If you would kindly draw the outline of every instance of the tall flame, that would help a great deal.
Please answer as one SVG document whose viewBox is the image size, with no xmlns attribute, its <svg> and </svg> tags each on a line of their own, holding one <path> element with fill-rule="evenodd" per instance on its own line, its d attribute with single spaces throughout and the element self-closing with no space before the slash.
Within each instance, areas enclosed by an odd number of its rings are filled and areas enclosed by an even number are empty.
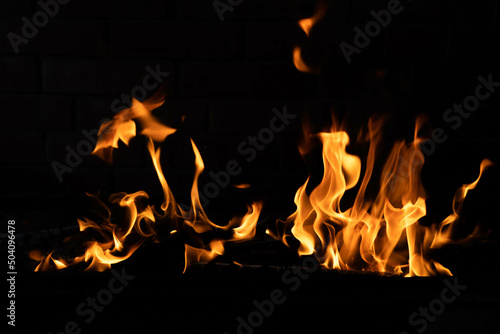
<svg viewBox="0 0 500 334">
<path fill-rule="evenodd" d="M 448 242 L 453 225 L 458 221 L 462 203 L 468 191 L 476 186 L 484 169 L 492 163 L 486 159 L 481 163 L 480 174 L 476 181 L 457 190 L 453 204 L 454 213 L 442 222 L 427 228 L 418 222 L 426 213 L 425 194 L 420 176 L 424 158 L 419 146 L 422 141 L 417 135 L 421 122 L 417 122 L 414 141 L 409 144 L 403 141 L 395 144 L 383 168 L 378 195 L 372 201 L 366 197 L 366 190 L 373 173 L 377 148 L 380 142 L 382 121 L 375 121 L 371 119 L 368 126 L 370 143 L 365 172 L 352 207 L 342 211 L 340 203 L 345 192 L 357 185 L 361 174 L 361 160 L 345 151 L 350 139 L 345 131 L 336 130 L 310 135 L 319 139 L 323 146 L 322 152 L 324 169 L 322 181 L 308 195 L 306 191 L 310 181 L 309 177 L 298 190 L 295 196 L 296 211 L 283 222 L 278 222 L 282 241 L 289 246 L 289 231 L 300 244 L 298 250 L 299 255 L 315 255 L 323 266 L 329 268 L 358 269 L 394 273 L 402 273 L 408 276 L 425 276 L 439 274 L 451 275 L 450 271 L 440 264 L 427 258 L 427 251 Z"/>
</svg>

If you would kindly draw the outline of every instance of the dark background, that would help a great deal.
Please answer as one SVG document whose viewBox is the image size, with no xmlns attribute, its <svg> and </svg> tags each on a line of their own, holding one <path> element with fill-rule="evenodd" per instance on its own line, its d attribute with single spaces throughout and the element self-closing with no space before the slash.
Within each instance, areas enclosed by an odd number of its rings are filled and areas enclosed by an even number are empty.
<svg viewBox="0 0 500 334">
<path fill-rule="evenodd" d="M 369 11 L 385 9 L 388 1 L 329 1 L 328 13 L 307 38 L 296 22 L 313 14 L 316 1 L 245 0 L 220 20 L 211 1 L 178 0 L 122 1 L 70 1 L 16 54 L 7 40 L 7 32 L 21 33 L 23 15 L 30 19 L 39 8 L 34 1 L 2 0 L 0 6 L 1 41 L 0 46 L 0 192 L 1 220 L 16 219 L 19 271 L 26 272 L 24 298 L 35 305 L 18 314 L 18 321 L 51 331 L 61 330 L 81 299 L 106 285 L 108 275 L 33 276 L 27 252 L 33 248 L 49 250 L 60 245 L 63 238 L 76 232 L 76 219 L 86 215 L 91 205 L 84 193 L 100 193 L 103 199 L 113 192 L 147 190 L 153 203 L 161 199 L 161 191 L 145 148 L 145 139 L 138 137 L 115 152 L 113 166 L 107 166 L 94 156 L 89 156 L 60 182 L 50 165 L 55 161 L 65 164 L 67 144 L 74 149 L 84 137 L 82 131 L 96 129 L 103 118 L 112 118 L 111 102 L 141 83 L 148 65 L 170 73 L 163 87 L 168 99 L 157 116 L 179 131 L 165 141 L 163 161 L 166 176 L 180 203 L 187 200 L 193 173 L 193 156 L 188 143 L 192 137 L 204 158 L 206 170 L 200 185 L 210 181 L 206 172 L 223 170 L 230 159 L 243 160 L 237 151 L 238 144 L 268 124 L 274 107 L 300 115 L 250 163 L 243 163 L 243 173 L 230 182 L 253 184 L 251 189 L 226 188 L 206 209 L 210 217 L 224 222 L 251 200 L 265 200 L 265 208 L 256 241 L 229 252 L 228 259 L 256 263 L 279 264 L 300 263 L 293 252 L 279 244 L 267 243 L 263 230 L 294 211 L 293 196 L 319 158 L 313 156 L 304 164 L 296 148 L 301 136 L 301 117 L 307 117 L 315 130 L 324 130 L 331 122 L 332 109 L 339 120 L 343 120 L 353 141 L 372 115 L 388 114 L 383 144 L 389 149 L 395 140 L 412 139 L 415 116 L 425 113 L 428 117 L 424 134 L 440 126 L 450 138 L 428 157 L 422 175 L 428 195 L 428 221 L 440 221 L 450 213 L 453 194 L 461 184 L 474 181 L 483 157 L 498 163 L 500 94 L 496 92 L 455 131 L 442 121 L 443 112 L 473 93 L 480 75 L 500 81 L 500 55 L 498 41 L 500 1 L 418 0 L 403 2 L 404 10 L 347 65 L 338 45 L 342 42 L 353 44 L 355 25 L 361 28 L 372 19 Z M 477 189 L 469 193 L 464 209 L 465 226 L 480 225 L 491 232 L 485 241 L 453 248 L 441 255 L 453 271 L 470 278 L 473 286 L 485 288 L 484 294 L 471 292 L 470 303 L 441 319 L 443 327 L 472 312 L 464 330 L 478 329 L 475 318 L 498 309 L 498 296 L 483 300 L 498 280 L 497 259 L 499 182 L 497 166 L 488 170 Z M 157 287 L 162 300 L 169 299 L 168 284 L 188 289 L 191 283 L 208 287 L 185 294 L 178 288 L 172 302 L 185 308 L 207 308 L 206 300 L 215 299 L 227 306 L 223 296 L 232 295 L 232 276 L 226 272 L 197 273 L 173 278 L 165 273 L 160 254 L 173 251 L 167 261 L 182 262 L 177 247 L 147 245 L 124 265 L 137 273 L 153 272 L 152 276 L 143 275 L 136 287 L 86 331 L 94 333 L 122 318 L 122 330 L 129 329 L 126 315 L 139 310 L 140 300 L 154 305 L 154 288 L 141 293 L 140 283 Z M 354 333 L 372 326 L 357 323 L 356 308 L 369 312 L 374 301 L 384 300 L 393 312 L 400 312 L 392 327 L 374 316 L 375 328 L 398 331 L 407 328 L 406 316 L 439 294 L 443 281 L 439 278 L 422 285 L 398 282 L 390 292 L 342 294 L 348 306 L 341 315 L 355 324 Z M 293 305 L 318 305 L 320 300 L 334 304 L 339 287 L 351 291 L 368 282 L 355 276 L 318 278 L 319 291 L 302 294 L 260 332 L 267 332 L 301 314 Z M 177 310 L 171 320 L 158 310 L 151 311 L 153 321 L 143 328 L 147 312 L 143 309 L 133 328 L 161 332 L 211 332 L 207 328 L 234 332 L 236 322 L 220 327 L 214 314 L 182 318 Z M 239 279 L 254 287 L 240 303 L 230 299 L 232 312 L 244 314 L 254 298 L 267 294 L 280 277 L 268 272 L 244 274 Z M 301 45 L 305 61 L 321 70 L 316 74 L 300 73 L 293 65 L 292 50 Z M 348 150 L 363 157 L 367 146 L 353 144 Z M 398 294 L 408 290 L 410 303 Z M 68 304 L 67 317 L 56 315 L 64 309 Z M 497 323 L 482 331 L 492 334 Z M 325 298 L 321 284 L 329 287 Z M 209 288 L 208 277 L 217 282 Z M 377 291 L 378 277 L 371 284 Z M 79 291 L 77 282 L 88 286 Z M 31 316 L 44 324 L 33 324 Z M 203 306 L 191 306 L 190 299 Z M 192 322 L 184 328 L 181 321 Z"/>
</svg>

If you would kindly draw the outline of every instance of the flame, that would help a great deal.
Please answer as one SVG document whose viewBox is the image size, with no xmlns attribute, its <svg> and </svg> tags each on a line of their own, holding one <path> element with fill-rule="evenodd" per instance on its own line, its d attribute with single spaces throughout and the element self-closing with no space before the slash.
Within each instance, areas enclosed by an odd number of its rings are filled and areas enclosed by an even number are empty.
<svg viewBox="0 0 500 334">
<path fill-rule="evenodd" d="M 316 10 L 315 14 L 312 17 L 303 19 L 298 22 L 298 23 L 308 37 L 310 36 L 310 32 L 312 28 L 318 21 L 322 20 L 326 12 L 327 8 L 327 3 L 323 1 L 319 1 Z"/>
<path fill-rule="evenodd" d="M 365 170 L 353 205 L 346 210 L 342 210 L 341 201 L 345 193 L 357 185 L 361 175 L 361 161 L 358 157 L 345 152 L 350 140 L 345 131 L 333 129 L 329 132 L 305 135 L 318 138 L 323 146 L 322 152 L 324 172 L 321 182 L 308 194 L 306 190 L 310 181 L 309 177 L 297 191 L 295 197 L 296 211 L 283 222 L 278 221 L 281 240 L 291 248 L 289 240 L 293 236 L 300 244 L 298 250 L 298 255 L 315 255 L 325 268 L 358 269 L 403 274 L 407 276 L 451 275 L 450 271 L 442 265 L 426 258 L 429 248 L 439 247 L 450 240 L 451 227 L 457 222 L 463 201 L 468 191 L 476 186 L 485 168 L 492 164 L 487 160 L 482 161 L 480 175 L 476 181 L 459 189 L 453 202 L 454 213 L 442 222 L 428 227 L 419 224 L 419 220 L 426 214 L 425 195 L 420 174 L 425 159 L 419 145 L 422 141 L 417 135 L 421 122 L 417 120 L 414 142 L 408 143 L 403 141 L 395 144 L 383 168 L 379 192 L 371 201 L 365 193 L 373 174 L 377 149 L 380 143 L 382 120 L 375 121 L 371 119 L 368 125 L 370 145 Z"/>
<path fill-rule="evenodd" d="M 184 211 L 185 223 L 194 229 L 195 233 L 202 234 L 215 229 L 226 231 L 233 228 L 232 236 L 212 241 L 208 246 L 194 247 L 188 244 L 185 245 L 185 265 L 184 272 L 193 261 L 208 261 L 219 255 L 223 255 L 224 249 L 223 244 L 228 241 L 233 241 L 242 242 L 253 238 L 255 234 L 256 226 L 262 207 L 262 202 L 253 203 L 244 217 L 240 218 L 235 217 L 225 226 L 219 226 L 210 221 L 203 209 L 199 200 L 198 185 L 198 179 L 204 168 L 203 160 L 199 151 L 193 141 L 191 140 L 193 150 L 195 154 L 195 167 L 196 165 L 195 175 L 191 192 L 191 209 L 189 213 Z"/>
<path fill-rule="evenodd" d="M 491 161 L 485 158 L 480 165 L 480 170 L 478 178 L 473 183 L 462 185 L 456 192 L 452 202 L 453 213 L 448 216 L 439 226 L 431 231 L 427 231 L 425 242 L 430 248 L 438 248 L 444 246 L 442 245 L 453 243 L 452 234 L 454 230 L 453 228 L 459 220 L 459 216 L 462 209 L 463 203 L 469 190 L 475 189 L 485 169 L 493 165 Z M 471 238 L 478 233 L 476 228 L 467 238 Z"/>
<path fill-rule="evenodd" d="M 303 19 L 298 21 L 298 24 L 308 37 L 310 37 L 310 33 L 315 24 L 319 21 L 323 19 L 327 9 L 327 3 L 323 1 L 319 1 L 315 13 L 312 17 Z M 316 73 L 318 70 L 307 65 L 303 60 L 301 55 L 302 51 L 302 47 L 296 46 L 293 51 L 293 61 L 295 66 L 299 71 L 309 73 Z"/>
<path fill-rule="evenodd" d="M 240 184 L 234 185 L 235 188 L 242 189 L 246 189 L 250 187 L 251 187 L 251 185 L 246 183 L 244 184 Z"/>
<path fill-rule="evenodd" d="M 453 213 L 441 222 L 425 227 L 419 220 L 426 215 L 426 196 L 420 175 L 425 159 L 419 145 L 424 141 L 418 135 L 423 120 L 417 119 L 413 142 L 396 142 L 383 165 L 380 179 L 375 179 L 375 164 L 382 137 L 383 119 L 369 119 L 367 138 L 369 145 L 363 177 L 361 158 L 346 152 L 350 139 L 346 132 L 334 124 L 329 132 L 311 133 L 310 127 L 304 124 L 305 140 L 298 149 L 302 155 L 310 154 L 313 138 L 322 143 L 323 176 L 321 180 L 309 194 L 310 178 L 297 190 L 294 200 L 297 210 L 284 221 L 278 221 L 277 231 L 266 230 L 267 234 L 292 248 L 291 239 L 298 241 L 298 255 L 315 255 L 325 268 L 356 269 L 393 273 L 408 276 L 451 275 L 450 269 L 429 258 L 429 250 L 448 244 L 466 241 L 478 235 L 478 229 L 462 240 L 454 241 L 454 230 L 459 221 L 463 203 L 469 191 L 476 187 L 485 169 L 493 164 L 486 158 L 481 164 L 478 179 L 458 189 L 452 203 Z M 160 144 L 176 130 L 158 122 L 151 112 L 163 103 L 163 97 L 156 95 L 144 102 L 134 100 L 131 108 L 123 110 L 99 129 L 99 137 L 94 153 L 110 163 L 113 151 L 121 140 L 126 146 L 137 133 L 137 125 L 141 126 L 140 134 L 148 138 L 147 148 L 163 192 L 163 200 L 159 209 L 147 204 L 149 197 L 143 189 L 130 194 L 121 192 L 110 196 L 107 204 L 94 195 L 87 194 L 95 204 L 95 212 L 101 219 L 79 218 L 80 235 L 64 239 L 79 254 L 54 250 L 44 256 L 40 251 L 31 251 L 29 255 L 39 263 L 35 270 L 57 270 L 80 264 L 86 270 L 103 271 L 128 258 L 147 240 L 158 241 L 158 223 L 167 227 L 166 236 L 174 235 L 187 238 L 184 242 L 184 273 L 194 262 L 209 261 L 224 254 L 226 243 L 247 241 L 254 238 L 262 208 L 262 202 L 251 203 L 244 215 L 232 217 L 224 226 L 211 221 L 200 203 L 198 180 L 204 169 L 204 162 L 195 142 L 191 140 L 195 169 L 191 190 L 191 207 L 186 211 L 178 205 L 165 177 L 160 161 L 161 153 Z M 349 208 L 342 201 L 347 191 L 353 191 L 357 186 L 357 194 Z M 378 193 L 374 196 L 368 196 L 368 187 L 372 185 L 379 180 Z M 309 25 L 304 23 L 308 33 L 315 20 Z M 235 187 L 245 188 L 251 185 L 243 184 Z"/>
<path fill-rule="evenodd" d="M 192 238 L 185 245 L 185 270 L 195 261 L 208 261 L 224 253 L 224 243 L 229 242 L 239 242 L 248 240 L 254 237 L 257 223 L 262 207 L 262 202 L 253 203 L 243 217 L 235 217 L 226 225 L 217 225 L 208 218 L 201 205 L 198 193 L 198 179 L 204 168 L 202 157 L 193 140 L 191 140 L 192 148 L 195 155 L 195 173 L 191 193 L 191 209 L 187 213 L 177 204 L 162 170 L 160 162 L 161 150 L 154 144 L 163 142 L 167 136 L 177 131 L 161 123 L 150 112 L 163 104 L 163 96 L 156 94 L 144 102 L 140 102 L 134 99 L 131 108 L 122 110 L 110 121 L 104 123 L 99 130 L 99 136 L 94 153 L 107 162 L 111 162 L 113 149 L 118 147 L 119 140 L 127 145 L 136 134 L 136 120 L 142 128 L 141 134 L 149 138 L 147 147 L 163 192 L 163 200 L 158 212 L 153 206 L 143 204 L 150 198 L 144 190 L 133 193 L 115 193 L 108 198 L 111 208 L 95 196 L 87 194 L 94 202 L 102 219 L 98 221 L 89 218 L 77 219 L 80 229 L 80 233 L 86 235 L 82 245 L 85 249 L 83 253 L 73 257 L 58 255 L 53 251 L 44 256 L 38 251 L 31 251 L 32 258 L 40 262 L 34 271 L 60 269 L 82 263 L 86 265 L 85 270 L 105 271 L 112 265 L 125 260 L 131 256 L 143 242 L 149 239 L 155 241 L 157 237 L 157 223 L 167 224 L 170 229 L 169 236 L 183 230 Z M 219 230 L 230 234 L 226 237 L 214 238 L 205 245 L 203 234 L 212 230 Z M 70 238 L 66 242 L 78 242 L 79 238 Z"/>
<path fill-rule="evenodd" d="M 301 54 L 301 49 L 298 45 L 294 48 L 293 55 L 293 61 L 295 66 L 299 71 L 308 73 L 312 73 L 316 72 L 316 70 L 307 65 L 303 60 Z"/>
<path fill-rule="evenodd" d="M 92 153 L 108 163 L 112 162 L 112 152 L 114 148 L 118 148 L 119 141 L 122 141 L 125 145 L 129 144 L 130 139 L 136 136 L 136 126 L 134 120 L 139 121 L 143 128 L 141 134 L 145 135 L 157 142 L 163 142 L 167 136 L 175 132 L 176 130 L 161 124 L 150 112 L 163 104 L 164 100 L 161 94 L 157 93 L 147 99 L 143 103 L 132 97 L 132 106 L 117 113 L 112 120 L 107 121 L 102 124 L 98 132 L 98 140 L 95 148 Z"/>
</svg>

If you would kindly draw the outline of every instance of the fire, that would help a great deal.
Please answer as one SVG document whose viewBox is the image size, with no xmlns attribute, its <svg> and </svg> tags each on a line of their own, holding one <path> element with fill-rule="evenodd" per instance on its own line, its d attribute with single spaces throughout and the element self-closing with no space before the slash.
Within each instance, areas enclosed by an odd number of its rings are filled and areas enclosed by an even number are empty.
<svg viewBox="0 0 500 334">
<path fill-rule="evenodd" d="M 333 129 L 329 132 L 314 134 L 306 133 L 305 136 L 319 139 L 323 146 L 322 152 L 324 172 L 321 182 L 308 194 L 306 190 L 310 182 L 309 178 L 297 191 L 294 200 L 297 210 L 283 222 L 277 222 L 281 240 L 289 247 L 292 236 L 300 243 L 298 250 L 299 255 L 314 255 L 325 268 L 356 269 L 403 274 L 407 276 L 451 275 L 450 271 L 440 264 L 427 258 L 429 249 L 438 247 L 450 242 L 450 235 L 454 226 L 458 221 L 462 204 L 468 191 L 476 186 L 485 168 L 492 164 L 488 159 L 481 162 L 480 175 L 476 181 L 460 188 L 457 192 L 453 201 L 453 214 L 440 223 L 429 227 L 421 225 L 418 221 L 426 214 L 425 193 L 420 176 L 425 157 L 418 146 L 422 141 L 417 135 L 421 121 L 417 121 L 414 141 L 409 143 L 403 141 L 395 144 L 384 165 L 378 194 L 371 201 L 366 194 L 366 189 L 373 175 L 377 149 L 380 143 L 382 122 L 371 119 L 368 126 L 370 144 L 365 171 L 353 204 L 349 209 L 342 210 L 341 201 L 346 191 L 354 188 L 359 182 L 361 174 L 361 161 L 358 157 L 345 152 L 350 140 L 345 131 Z M 301 154 L 306 154 L 307 149 L 301 149 Z"/>
<path fill-rule="evenodd" d="M 305 140 L 299 148 L 301 155 L 307 155 L 311 148 L 313 138 L 322 144 L 323 175 L 321 181 L 309 193 L 311 177 L 297 190 L 294 200 L 297 210 L 284 221 L 278 221 L 276 231 L 266 230 L 266 234 L 292 248 L 292 240 L 298 241 L 298 255 L 314 255 L 326 269 L 366 270 L 410 276 L 451 275 L 450 270 L 430 258 L 429 251 L 447 244 L 469 240 L 478 234 L 477 229 L 462 240 L 454 241 L 453 233 L 458 222 L 464 200 L 468 192 L 476 187 L 484 171 L 492 163 L 486 159 L 481 163 L 478 179 L 458 189 L 453 200 L 453 213 L 441 222 L 426 226 L 419 222 L 426 214 L 426 194 L 420 177 L 425 158 L 419 147 L 423 140 L 418 135 L 422 123 L 420 119 L 416 122 L 413 142 L 402 141 L 395 143 L 383 166 L 380 178 L 376 177 L 375 164 L 381 141 L 383 120 L 370 119 L 368 125 L 369 148 L 362 177 L 362 159 L 347 152 L 350 139 L 344 129 L 333 127 L 329 132 L 313 133 L 304 125 Z M 143 102 L 134 99 L 130 108 L 121 111 L 100 127 L 94 154 L 108 163 L 112 162 L 113 151 L 122 141 L 126 146 L 137 134 L 148 138 L 147 148 L 163 192 L 163 200 L 159 209 L 148 204 L 149 195 L 141 190 L 131 193 L 117 193 L 110 196 L 107 205 L 96 196 L 87 194 L 94 202 L 100 219 L 83 218 L 77 220 L 80 227 L 80 235 L 67 238 L 65 242 L 77 244 L 78 255 L 55 251 L 45 255 L 33 249 L 29 255 L 39 263 L 34 271 L 60 269 L 80 264 L 85 270 L 103 271 L 128 258 L 147 240 L 157 241 L 159 224 L 166 228 L 167 237 L 180 234 L 187 239 L 184 244 L 184 273 L 194 262 L 209 261 L 225 253 L 225 243 L 247 241 L 254 238 L 262 208 L 261 201 L 248 205 L 246 215 L 233 217 L 223 226 L 210 221 L 201 204 L 198 189 L 198 180 L 204 169 L 203 159 L 195 143 L 191 140 L 195 169 L 190 195 L 191 206 L 187 210 L 178 205 L 165 177 L 160 161 L 161 153 L 160 144 L 176 130 L 159 122 L 152 112 L 164 103 L 164 96 L 158 93 Z M 326 14 L 326 3 L 320 2 L 316 12 L 312 17 L 297 22 L 309 38 L 313 28 Z M 299 71 L 312 73 L 318 71 L 303 62 L 301 46 L 293 50 L 293 61 Z M 356 189 L 357 193 L 350 207 L 345 208 L 344 195 Z M 377 196 L 368 196 L 367 188 L 375 182 L 378 186 Z M 246 189 L 250 184 L 236 184 L 235 188 Z"/>
<path fill-rule="evenodd" d="M 73 265 L 82 264 L 86 270 L 105 271 L 112 265 L 125 260 L 131 256 L 143 242 L 149 239 L 156 241 L 158 223 L 166 224 L 170 229 L 169 236 L 185 229 L 192 239 L 185 243 L 185 271 L 190 264 L 197 261 L 208 261 L 224 253 L 224 243 L 229 242 L 241 242 L 253 238 L 262 206 L 260 202 L 254 203 L 248 207 L 248 213 L 242 217 L 235 217 L 226 225 L 217 225 L 210 221 L 202 207 L 198 195 L 198 179 L 204 168 L 202 157 L 194 142 L 191 140 L 192 148 L 195 155 L 195 163 L 196 169 L 191 194 L 191 208 L 187 213 L 177 204 L 164 175 L 160 162 L 161 149 L 154 143 L 160 143 L 177 130 L 161 124 L 150 112 L 162 105 L 164 100 L 160 94 L 156 94 L 142 103 L 134 99 L 131 108 L 122 110 L 111 120 L 104 123 L 99 130 L 99 138 L 93 153 L 111 164 L 113 149 L 118 148 L 119 140 L 127 145 L 136 134 L 136 121 L 143 128 L 140 133 L 149 139 L 147 147 L 163 192 L 164 197 L 159 211 L 145 203 L 149 198 L 145 191 L 138 191 L 134 193 L 115 193 L 108 198 L 111 208 L 95 196 L 87 194 L 96 204 L 101 220 L 97 221 L 86 218 L 77 220 L 80 227 L 80 233 L 85 235 L 83 243 L 84 251 L 76 256 L 55 255 L 56 250 L 44 256 L 38 251 L 31 251 L 32 258 L 40 262 L 34 271 L 57 269 L 62 269 Z M 223 237 L 213 238 L 206 246 L 201 235 L 211 230 L 220 230 L 229 233 Z M 65 241 L 74 243 L 77 237 Z"/>
<path fill-rule="evenodd" d="M 314 25 L 323 18 L 326 12 L 327 8 L 327 3 L 323 1 L 319 1 L 315 14 L 312 17 L 303 19 L 298 22 L 299 25 L 308 37 L 310 37 L 310 33 Z M 295 66 L 299 71 L 304 72 L 313 73 L 318 71 L 315 69 L 306 64 L 302 58 L 302 47 L 296 46 L 293 51 L 293 61 Z"/>
<path fill-rule="evenodd" d="M 160 123 L 155 117 L 151 115 L 151 111 L 157 108 L 163 104 L 163 99 L 161 94 L 157 93 L 142 103 L 134 98 L 132 101 L 132 106 L 117 113 L 112 120 L 103 123 L 98 132 L 98 141 L 93 153 L 105 161 L 111 164 L 113 149 L 118 148 L 118 143 L 121 139 L 128 146 L 130 139 L 136 136 L 136 125 L 134 120 L 136 120 L 143 126 L 142 134 L 147 136 L 156 142 L 163 142 L 167 136 L 177 131 Z"/>
<path fill-rule="evenodd" d="M 378 192 L 372 199 L 367 194 L 368 185 L 373 183 L 374 168 L 381 139 L 383 121 L 370 119 L 368 126 L 369 149 L 362 178 L 362 159 L 347 152 L 350 139 L 345 131 L 334 127 L 328 132 L 312 133 L 304 123 L 305 140 L 299 147 L 300 154 L 305 155 L 311 150 L 313 138 L 322 144 L 323 175 L 320 183 L 309 193 L 310 178 L 297 190 L 294 200 L 297 210 L 284 221 L 278 221 L 277 232 L 266 230 L 267 234 L 291 247 L 290 240 L 298 240 L 298 255 L 314 255 L 324 267 L 351 270 L 365 270 L 401 274 L 407 276 L 452 275 L 447 268 L 429 258 L 429 251 L 457 241 L 453 241 L 453 231 L 458 222 L 464 199 L 469 191 L 476 187 L 485 169 L 492 164 L 488 159 L 481 163 L 479 176 L 475 181 L 458 189 L 453 200 L 453 213 L 440 223 L 424 226 L 418 221 L 426 215 L 425 193 L 420 175 L 425 160 L 419 145 L 424 141 L 418 135 L 422 121 L 417 120 L 413 142 L 396 142 L 382 169 Z M 160 123 L 150 112 L 164 101 L 154 96 L 142 103 L 134 99 L 131 108 L 122 111 L 112 120 L 103 124 L 94 153 L 108 162 L 112 162 L 112 150 L 117 148 L 120 140 L 127 144 L 136 134 L 136 121 L 142 127 L 141 134 L 148 138 L 147 148 L 163 192 L 163 200 L 159 209 L 147 204 L 149 197 L 145 191 L 140 190 L 134 193 L 117 193 L 110 196 L 107 205 L 96 196 L 87 194 L 93 201 L 100 220 L 78 219 L 81 235 L 67 238 L 66 242 L 76 242 L 83 251 L 75 255 L 61 254 L 56 249 L 45 256 L 38 251 L 29 252 L 33 259 L 40 261 L 35 271 L 59 269 L 79 264 L 86 270 L 103 271 L 128 258 L 147 240 L 157 241 L 157 225 L 167 226 L 167 236 L 181 232 L 186 236 L 184 254 L 184 272 L 195 262 L 211 260 L 224 253 L 226 243 L 247 241 L 254 238 L 262 206 L 260 201 L 248 206 L 246 214 L 234 217 L 225 225 L 217 225 L 209 219 L 200 202 L 198 190 L 198 180 L 204 169 L 203 159 L 195 143 L 191 140 L 195 169 L 191 192 L 191 207 L 186 211 L 178 205 L 165 177 L 160 162 L 161 150 L 159 144 L 176 131 Z M 357 186 L 357 193 L 351 207 L 343 209 L 342 201 L 347 191 L 352 191 Z M 477 230 L 461 241 L 477 236 Z M 248 188 L 250 184 L 238 184 L 237 188 Z"/>
</svg>

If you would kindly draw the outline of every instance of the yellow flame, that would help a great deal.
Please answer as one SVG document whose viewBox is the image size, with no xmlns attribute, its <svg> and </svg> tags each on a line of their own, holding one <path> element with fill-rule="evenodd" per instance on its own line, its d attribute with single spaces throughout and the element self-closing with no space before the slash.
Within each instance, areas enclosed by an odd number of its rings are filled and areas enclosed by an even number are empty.
<svg viewBox="0 0 500 334">
<path fill-rule="evenodd" d="M 297 22 L 299 25 L 309 38 L 312 29 L 324 16 L 326 12 L 327 8 L 327 3 L 323 1 L 319 1 L 315 14 L 312 17 L 303 19 Z M 299 71 L 309 73 L 316 73 L 318 70 L 311 67 L 304 62 L 301 55 L 302 51 L 301 47 L 296 46 L 293 51 L 293 61 L 295 66 Z"/>
<path fill-rule="evenodd" d="M 294 201 L 297 208 L 277 230 L 281 230 L 281 240 L 289 247 L 287 228 L 291 225 L 291 233 L 299 242 L 298 255 L 315 255 L 322 265 L 328 268 L 361 269 L 401 274 L 408 276 L 451 275 L 450 271 L 441 264 L 427 258 L 427 252 L 430 247 L 437 247 L 450 242 L 451 227 L 443 231 L 444 227 L 457 221 L 463 200 L 468 191 L 476 186 L 485 168 L 492 164 L 487 160 L 482 162 L 479 176 L 475 182 L 464 186 L 458 190 L 453 203 L 454 213 L 441 223 L 427 227 L 419 224 L 419 220 L 426 214 L 425 193 L 420 176 L 424 158 L 419 146 L 422 141 L 417 135 L 421 122 L 417 121 L 414 141 L 410 143 L 400 142 L 395 144 L 383 168 L 379 193 L 372 201 L 366 197 L 366 188 L 372 176 L 377 151 L 380 141 L 382 120 L 369 120 L 369 131 L 370 147 L 367 157 L 365 172 L 352 207 L 342 211 L 340 204 L 345 192 L 357 185 L 361 174 L 361 160 L 345 151 L 350 139 L 346 132 L 334 130 L 313 135 L 306 133 L 306 137 L 313 136 L 319 138 L 323 146 L 323 179 L 308 195 L 306 191 L 309 183 L 309 179 L 297 190 Z M 300 151 L 307 152 L 308 148 Z"/>
<path fill-rule="evenodd" d="M 110 221 L 113 211 L 95 196 L 89 195 L 97 204 L 103 219 L 98 223 L 88 218 L 77 219 L 81 232 L 98 232 L 99 242 L 94 236 L 85 242 L 85 253 L 68 261 L 53 257 L 54 251 L 43 257 L 39 252 L 32 252 L 32 257 L 40 262 L 36 270 L 60 269 L 83 262 L 88 265 L 85 270 L 103 271 L 109 269 L 112 265 L 129 258 L 144 241 L 156 237 L 156 222 L 161 221 L 169 225 L 171 235 L 182 229 L 194 229 L 194 234 L 190 232 L 198 247 L 185 244 L 185 270 L 193 262 L 210 260 L 224 253 L 224 244 L 229 241 L 239 242 L 251 239 L 255 234 L 256 226 L 262 207 L 261 203 L 253 203 L 244 217 L 235 217 L 226 225 L 220 226 L 210 221 L 200 203 L 198 192 L 198 179 L 204 168 L 204 164 L 200 152 L 191 139 L 192 148 L 195 155 L 195 173 L 191 193 L 191 209 L 188 213 L 181 209 L 175 200 L 161 167 L 160 161 L 161 149 L 155 147 L 155 143 L 160 143 L 176 130 L 159 123 L 150 112 L 164 103 L 162 97 L 156 94 L 144 102 L 140 102 L 134 99 L 131 108 L 123 110 L 110 121 L 103 124 L 99 130 L 99 137 L 94 153 L 110 163 L 113 151 L 121 140 L 126 144 L 136 135 L 135 121 L 139 122 L 142 128 L 141 134 L 149 139 L 147 145 L 164 197 L 159 213 L 149 205 L 142 204 L 150 198 L 144 190 L 133 193 L 117 193 L 109 196 L 109 202 L 120 208 L 121 215 L 118 222 Z M 200 234 L 215 229 L 226 231 L 232 230 L 232 235 L 225 240 L 215 239 L 204 245 Z"/>
</svg>

